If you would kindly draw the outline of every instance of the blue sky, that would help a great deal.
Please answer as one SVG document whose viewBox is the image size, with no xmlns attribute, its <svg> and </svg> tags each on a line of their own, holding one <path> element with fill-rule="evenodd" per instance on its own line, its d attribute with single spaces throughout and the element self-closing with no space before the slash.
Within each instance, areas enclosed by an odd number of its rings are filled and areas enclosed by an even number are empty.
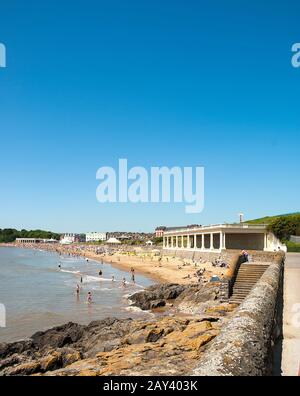
<svg viewBox="0 0 300 396">
<path fill-rule="evenodd" d="M 300 41 L 300 3 L 296 1 L 184 1 L 48 1 L 32 1 L 2 0 L 0 7 L 0 41 L 7 47 L 7 68 L 0 71 L 0 227 L 41 228 L 57 231 L 122 230 L 150 231 L 157 225 L 203 224 L 238 220 L 237 213 L 243 211 L 247 218 L 298 211 L 300 191 L 299 163 L 300 123 L 299 110 L 300 70 L 291 66 L 291 45 Z M 185 214 L 184 204 L 99 204 L 96 199 L 96 170 L 101 166 L 117 166 L 118 158 L 127 158 L 130 166 L 205 166 L 205 208 L 201 214 Z"/>
</svg>

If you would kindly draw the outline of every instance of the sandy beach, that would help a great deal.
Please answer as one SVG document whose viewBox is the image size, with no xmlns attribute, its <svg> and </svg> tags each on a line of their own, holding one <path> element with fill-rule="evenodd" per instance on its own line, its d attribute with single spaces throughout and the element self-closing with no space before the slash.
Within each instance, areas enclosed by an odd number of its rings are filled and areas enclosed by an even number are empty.
<svg viewBox="0 0 300 396">
<path fill-rule="evenodd" d="M 205 269 L 204 277 L 208 280 L 213 275 L 221 276 L 225 273 L 226 269 L 213 267 L 210 262 L 200 263 L 193 263 L 192 260 L 185 259 L 185 260 L 169 256 L 164 256 L 159 260 L 160 257 L 145 253 L 135 254 L 129 254 L 115 253 L 114 255 L 102 256 L 103 261 L 107 262 L 121 269 L 129 271 L 134 268 L 135 272 L 146 275 L 159 282 L 164 283 L 169 282 L 183 284 L 197 283 L 198 279 L 195 272 L 201 269 Z M 86 253 L 86 257 L 100 261 L 98 255 L 91 253 Z"/>
</svg>

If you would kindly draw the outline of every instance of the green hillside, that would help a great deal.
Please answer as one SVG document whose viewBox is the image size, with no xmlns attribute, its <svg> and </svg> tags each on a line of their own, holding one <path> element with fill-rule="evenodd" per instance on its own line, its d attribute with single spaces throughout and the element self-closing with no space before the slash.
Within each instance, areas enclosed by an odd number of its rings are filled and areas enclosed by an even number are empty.
<svg viewBox="0 0 300 396">
<path fill-rule="evenodd" d="M 258 219 L 247 221 L 244 223 L 253 224 L 268 224 L 268 230 L 273 232 L 280 240 L 286 244 L 289 252 L 300 252 L 300 244 L 294 243 L 289 240 L 291 235 L 300 236 L 300 212 L 295 212 L 297 213 L 292 213 L 288 214 L 273 216 L 268 216 Z"/>
<path fill-rule="evenodd" d="M 244 222 L 246 223 L 251 224 L 268 224 L 272 223 L 272 222 L 282 218 L 287 218 L 295 216 L 300 216 L 300 212 L 296 212 L 294 213 L 284 214 L 272 216 L 267 216 L 265 217 L 252 220 L 248 220 Z"/>
</svg>

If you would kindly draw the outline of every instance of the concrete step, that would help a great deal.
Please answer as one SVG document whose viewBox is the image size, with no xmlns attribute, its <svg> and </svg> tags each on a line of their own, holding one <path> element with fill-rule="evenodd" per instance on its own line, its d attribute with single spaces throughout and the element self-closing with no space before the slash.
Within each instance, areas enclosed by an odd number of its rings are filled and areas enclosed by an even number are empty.
<svg viewBox="0 0 300 396">
<path fill-rule="evenodd" d="M 254 279 L 240 279 L 235 282 L 235 284 L 242 283 L 240 284 L 247 283 L 251 283 L 253 284 L 257 282 L 257 280 L 261 279 L 259 278 L 261 277 Z"/>
<path fill-rule="evenodd" d="M 267 269 L 242 269 L 244 270 L 239 270 L 239 273 L 261 273 L 265 271 Z"/>
<path fill-rule="evenodd" d="M 260 273 L 265 271 L 267 269 L 261 268 L 263 269 L 241 269 L 240 268 L 239 273 Z"/>
</svg>

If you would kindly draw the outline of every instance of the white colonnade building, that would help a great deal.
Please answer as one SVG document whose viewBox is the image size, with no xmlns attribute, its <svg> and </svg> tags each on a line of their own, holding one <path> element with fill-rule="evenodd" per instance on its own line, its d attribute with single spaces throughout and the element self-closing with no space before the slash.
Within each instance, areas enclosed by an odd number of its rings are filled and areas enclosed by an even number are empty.
<svg viewBox="0 0 300 396">
<path fill-rule="evenodd" d="M 286 246 L 281 243 L 275 236 L 275 235 L 267 230 L 267 225 L 261 224 L 223 224 L 203 226 L 187 227 L 174 227 L 166 228 L 163 237 L 163 248 L 175 250 L 179 249 L 186 250 L 191 250 L 215 252 L 221 252 L 222 250 L 229 249 L 269 251 L 274 251 L 279 249 L 286 250 Z"/>
</svg>

